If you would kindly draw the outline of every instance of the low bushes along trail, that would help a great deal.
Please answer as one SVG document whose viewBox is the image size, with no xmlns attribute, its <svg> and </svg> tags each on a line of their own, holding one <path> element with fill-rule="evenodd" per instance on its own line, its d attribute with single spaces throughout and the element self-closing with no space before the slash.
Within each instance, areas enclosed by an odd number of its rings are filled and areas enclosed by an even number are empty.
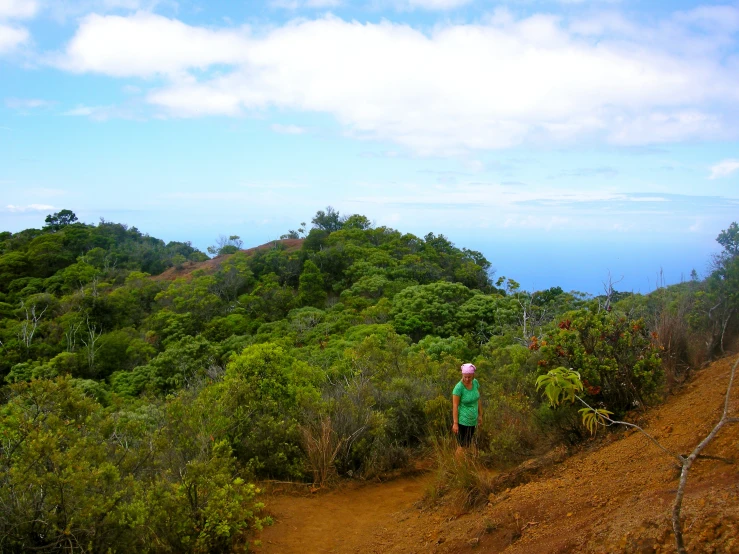
<svg viewBox="0 0 739 554">
<path fill-rule="evenodd" d="M 593 441 L 574 454 L 539 470 L 537 475 L 524 484 L 491 495 L 487 506 L 462 514 L 451 504 L 422 509 L 420 501 L 431 476 L 340 489 L 307 497 L 274 496 L 264 499 L 277 522 L 262 532 L 262 553 L 416 553 L 427 552 L 460 553 L 466 552 L 547 553 L 658 553 L 675 552 L 671 523 L 671 512 L 680 473 L 673 461 L 637 432 L 619 431 Z M 686 547 L 690 553 L 739 553 L 739 424 L 726 425 L 691 468 L 682 509 Z M 687 455 L 705 437 L 720 418 L 732 360 L 727 357 L 696 373 L 693 379 L 663 405 L 648 412 L 640 423 L 668 449 Z M 730 413 L 739 416 L 739 387 L 736 382 L 731 396 Z"/>
</svg>

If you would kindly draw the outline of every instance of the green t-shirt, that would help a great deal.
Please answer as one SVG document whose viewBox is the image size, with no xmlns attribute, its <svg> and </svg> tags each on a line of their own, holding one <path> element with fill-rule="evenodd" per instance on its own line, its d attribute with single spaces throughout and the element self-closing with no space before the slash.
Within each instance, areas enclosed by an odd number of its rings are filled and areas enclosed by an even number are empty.
<svg viewBox="0 0 739 554">
<path fill-rule="evenodd" d="M 479 384 L 477 380 L 473 378 L 472 389 L 468 390 L 460 380 L 453 390 L 453 395 L 460 397 L 459 407 L 458 412 L 459 424 L 467 426 L 476 426 L 478 417 Z"/>
</svg>

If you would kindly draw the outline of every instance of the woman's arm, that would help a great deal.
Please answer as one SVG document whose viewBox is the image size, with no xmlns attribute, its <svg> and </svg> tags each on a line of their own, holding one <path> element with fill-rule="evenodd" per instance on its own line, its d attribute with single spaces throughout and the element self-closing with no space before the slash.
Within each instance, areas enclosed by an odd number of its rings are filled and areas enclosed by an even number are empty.
<svg viewBox="0 0 739 554">
<path fill-rule="evenodd" d="M 459 431 L 459 410 L 460 396 L 454 395 L 453 393 L 452 397 L 453 403 L 453 428 L 452 426 L 453 433 L 457 434 Z"/>
</svg>

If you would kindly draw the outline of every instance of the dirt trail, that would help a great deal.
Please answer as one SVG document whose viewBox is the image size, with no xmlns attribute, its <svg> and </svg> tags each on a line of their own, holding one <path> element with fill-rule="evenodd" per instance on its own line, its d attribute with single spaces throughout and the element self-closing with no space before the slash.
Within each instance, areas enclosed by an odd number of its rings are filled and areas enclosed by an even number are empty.
<svg viewBox="0 0 739 554">
<path fill-rule="evenodd" d="M 672 460 L 636 432 L 616 432 L 586 444 L 579 451 L 547 468 L 532 481 L 491 496 L 486 506 L 465 514 L 452 505 L 441 505 L 421 511 L 415 506 L 431 476 L 340 490 L 307 498 L 284 496 L 264 499 L 277 522 L 262 533 L 263 554 L 292 553 L 480 553 L 540 554 L 553 553 L 675 553 L 671 524 L 671 513 L 679 474 Z M 691 469 L 683 505 L 685 541 L 689 552 L 739 554 L 739 424 L 730 424 L 723 429 Z M 702 370 L 665 404 L 650 411 L 639 422 L 669 449 L 687 455 L 720 419 L 732 359 L 726 358 Z M 739 416 L 739 383 L 735 383 L 730 406 L 732 415 Z"/>
<path fill-rule="evenodd" d="M 389 526 L 395 526 L 411 517 L 418 517 L 418 512 L 413 506 L 423 495 L 429 477 L 421 476 L 400 478 L 386 483 L 345 487 L 331 492 L 302 497 L 271 495 L 265 501 L 276 522 L 261 533 L 262 546 L 256 550 L 263 554 L 295 554 L 339 552 L 384 552 L 387 541 L 382 540 Z"/>
</svg>

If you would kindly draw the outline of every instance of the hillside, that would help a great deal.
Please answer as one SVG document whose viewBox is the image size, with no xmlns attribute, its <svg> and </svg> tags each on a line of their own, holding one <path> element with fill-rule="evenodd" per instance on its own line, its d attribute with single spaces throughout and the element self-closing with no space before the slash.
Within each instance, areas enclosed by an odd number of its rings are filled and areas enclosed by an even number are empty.
<svg viewBox="0 0 739 554">
<path fill-rule="evenodd" d="M 225 254 L 203 261 L 186 261 L 179 267 L 173 266 L 159 274 L 152 277 L 153 280 L 164 281 L 172 281 L 179 278 L 184 278 L 188 279 L 192 278 L 194 272 L 201 271 L 206 274 L 212 274 L 219 270 L 222 264 L 233 256 L 233 254 Z M 238 250 L 248 256 L 258 251 L 263 251 L 276 248 L 280 244 L 286 253 L 299 251 L 302 246 L 304 239 L 278 239 L 255 247 Z"/>
<path fill-rule="evenodd" d="M 244 251 L 238 235 L 222 236 L 209 252 L 227 254 L 211 259 L 187 242 L 165 242 L 128 225 L 101 220 L 96 226 L 79 223 L 70 209 L 48 216 L 44 228 L 0 233 L 0 462 L 0 541 L 3 551 L 68 550 L 114 551 L 121 545 L 140 552 L 238 552 L 261 527 L 261 500 L 256 483 L 294 482 L 324 490 L 329 482 L 345 486 L 305 507 L 289 498 L 268 499 L 269 510 L 293 512 L 295 549 L 341 539 L 343 551 L 367 551 L 382 543 L 403 549 L 466 549 L 478 538 L 485 549 L 617 546 L 628 526 L 607 527 L 600 513 L 636 514 L 658 497 L 669 497 L 669 463 L 636 442 L 631 448 L 652 457 L 659 486 L 625 479 L 653 495 L 615 488 L 610 505 L 602 504 L 618 469 L 642 476 L 627 450 L 610 452 L 606 461 L 570 466 L 597 444 L 582 430 L 575 407 L 554 410 L 537 390 L 537 378 L 569 367 L 580 374 L 588 401 L 623 416 L 638 406 L 655 406 L 707 360 L 736 349 L 739 326 L 734 309 L 739 300 L 739 232 L 734 223 L 716 239 L 724 248 L 709 276 L 641 295 L 608 289 L 597 297 L 559 287 L 527 292 L 512 277 L 494 277 L 492 265 L 480 252 L 457 246 L 441 234 L 419 236 L 372 224 L 365 216 L 318 212 L 305 238 L 274 242 Z M 452 416 L 451 394 L 463 362 L 475 363 L 485 411 L 477 442 L 481 462 L 496 472 L 528 461 L 515 483 L 500 473 L 492 487 L 478 487 L 480 502 L 511 487 L 510 498 L 494 496 L 485 512 L 458 517 L 448 499 L 460 490 L 458 472 L 447 472 L 433 487 L 447 504 L 420 512 L 410 509 L 423 495 L 428 476 L 412 482 L 387 480 L 429 464 L 429 451 L 448 437 Z M 590 534 L 557 535 L 556 544 L 546 537 L 555 529 L 590 530 Z M 555 475 L 559 478 L 514 488 L 530 475 Z M 388 482 L 383 489 L 353 487 L 378 480 Z M 563 445 L 581 445 L 569 462 Z M 576 477 L 598 467 L 598 476 Z M 646 518 L 633 516 L 637 531 Z M 340 525 L 321 533 L 324 522 Z"/>
<path fill-rule="evenodd" d="M 555 463 L 530 482 L 491 496 L 486 508 L 460 514 L 451 504 L 423 510 L 420 500 L 432 477 L 405 479 L 300 498 L 280 496 L 267 500 L 277 523 L 263 532 L 261 553 L 354 552 L 393 553 L 426 552 L 452 553 L 475 552 L 543 553 L 586 552 L 675 552 L 670 518 L 679 473 L 671 461 L 639 433 L 617 432 L 593 441 L 559 463 Z M 683 505 L 686 545 L 689 552 L 739 552 L 739 424 L 725 427 L 692 468 Z M 720 418 L 732 358 L 723 358 L 700 371 L 663 405 L 648 412 L 641 423 L 668 448 L 687 455 Z M 731 413 L 739 413 L 739 389 L 732 390 Z"/>
</svg>

